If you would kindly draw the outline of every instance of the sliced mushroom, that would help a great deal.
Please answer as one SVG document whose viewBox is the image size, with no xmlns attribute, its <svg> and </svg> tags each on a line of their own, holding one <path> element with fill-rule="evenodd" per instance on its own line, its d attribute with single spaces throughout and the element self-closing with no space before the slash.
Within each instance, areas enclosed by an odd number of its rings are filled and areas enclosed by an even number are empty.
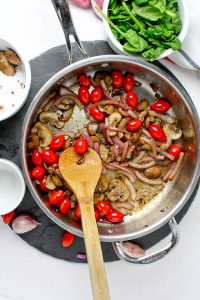
<svg viewBox="0 0 200 300">
<path fill-rule="evenodd" d="M 174 141 L 175 140 L 179 139 L 182 135 L 182 131 L 180 127 L 179 127 L 177 123 L 175 124 L 165 124 L 163 127 L 163 129 L 166 135 L 167 136 L 171 137 Z"/>
<path fill-rule="evenodd" d="M 122 116 L 119 112 L 115 111 L 117 112 L 114 112 L 108 117 L 109 121 L 110 127 L 116 127 L 119 122 L 121 121 L 122 117 Z M 112 131 L 110 131 L 109 134 L 111 136 L 115 136 L 116 134 L 116 132 Z"/>
<path fill-rule="evenodd" d="M 51 178 L 54 184 L 55 185 L 61 187 L 63 184 L 61 180 L 57 175 L 53 175 Z"/>
<path fill-rule="evenodd" d="M 39 137 L 40 142 L 40 146 L 44 148 L 50 145 L 50 143 L 52 139 L 52 133 L 50 129 L 44 124 L 40 123 L 42 122 L 37 122 L 36 124 L 35 122 L 34 128 L 36 128 L 38 137 Z"/>
<path fill-rule="evenodd" d="M 118 128 L 122 129 L 126 129 L 125 128 L 128 122 L 129 121 L 124 118 L 119 122 L 118 127 Z"/>
<path fill-rule="evenodd" d="M 111 202 L 110 205 L 113 210 L 115 210 L 120 211 L 123 215 L 127 216 L 125 215 L 128 215 L 128 210 L 126 208 L 122 207 L 123 208 L 118 208 L 118 205 L 117 207 L 116 202 Z"/>
<path fill-rule="evenodd" d="M 100 145 L 99 150 L 101 159 L 105 162 L 107 162 L 108 157 L 109 153 L 109 149 L 108 148 L 107 149 L 105 145 L 101 144 Z"/>
<path fill-rule="evenodd" d="M 101 133 L 99 133 L 97 132 L 96 136 L 100 141 L 102 144 L 107 144 L 107 142 L 105 136 Z M 92 137 L 91 136 L 91 138 L 92 138 Z"/>
<path fill-rule="evenodd" d="M 89 138 L 91 138 L 93 142 L 97 142 L 100 143 L 102 141 L 96 136 L 92 136 Z"/>
<path fill-rule="evenodd" d="M 30 150 L 37 149 L 39 145 L 39 137 L 35 134 L 31 134 L 28 138 L 28 147 Z"/>
<path fill-rule="evenodd" d="M 101 175 L 95 190 L 95 192 L 103 193 L 104 192 L 107 190 L 108 186 L 109 185 L 107 180 L 106 177 Z"/>
<path fill-rule="evenodd" d="M 138 118 L 139 120 L 143 121 L 146 116 L 148 112 L 149 111 L 145 110 L 139 113 Z"/>
<path fill-rule="evenodd" d="M 0 71 L 2 71 L 5 75 L 10 76 L 14 76 L 15 74 L 15 70 L 14 66 L 9 63 L 5 55 L 5 51 L 0 51 Z"/>
<path fill-rule="evenodd" d="M 63 112 L 61 116 L 59 116 L 59 120 L 62 122 L 67 122 L 71 117 L 73 113 L 74 109 L 74 107 L 72 107 L 66 111 Z"/>
<path fill-rule="evenodd" d="M 21 61 L 17 55 L 13 50 L 9 49 L 5 51 L 5 54 L 6 58 L 8 61 L 10 63 L 17 66 L 20 65 L 21 65 Z"/>
<path fill-rule="evenodd" d="M 156 120 L 154 116 L 147 116 L 144 121 L 143 124 L 143 125 L 147 130 L 149 128 L 150 124 L 155 122 Z"/>
<path fill-rule="evenodd" d="M 91 134 L 92 136 L 96 134 L 98 130 L 99 126 L 97 123 L 93 122 L 89 122 L 87 125 L 87 130 L 90 136 Z"/>
<path fill-rule="evenodd" d="M 67 140 L 66 142 L 65 140 L 64 149 L 68 149 L 71 145 L 71 142 Z"/>
<path fill-rule="evenodd" d="M 131 141 L 135 143 L 138 141 L 142 133 L 143 132 L 137 131 L 139 132 L 134 132 L 131 137 Z"/>
<path fill-rule="evenodd" d="M 65 123 L 59 120 L 58 116 L 55 112 L 43 111 L 39 114 L 39 120 L 43 123 L 48 123 L 53 126 L 54 126 L 59 129 L 63 128 L 63 127 Z"/>
<path fill-rule="evenodd" d="M 122 202 L 126 201 L 130 197 L 130 193 L 127 187 L 123 181 L 118 179 L 113 179 L 110 184 L 109 187 L 110 191 L 107 195 L 107 198 L 111 201 L 113 202 L 118 201 Z"/>
<path fill-rule="evenodd" d="M 92 81 L 93 81 L 94 86 L 101 86 L 101 80 L 106 80 L 106 75 L 107 75 L 109 74 L 105 71 L 99 71 L 95 72 L 95 73 L 94 77 Z"/>
<path fill-rule="evenodd" d="M 144 173 L 145 177 L 146 177 L 150 179 L 155 179 L 159 178 L 161 174 L 161 170 L 159 166 L 152 166 L 152 167 L 145 169 Z"/>
<path fill-rule="evenodd" d="M 65 95 L 63 96 L 62 96 L 56 99 L 55 103 L 54 101 L 54 106 L 55 106 L 62 110 L 68 110 L 72 107 L 74 107 L 75 103 L 74 98 L 69 96 L 70 95 Z"/>
<path fill-rule="evenodd" d="M 140 105 L 142 109 L 143 110 L 147 110 L 149 106 L 149 104 L 148 100 L 144 99 L 140 102 Z"/>
<path fill-rule="evenodd" d="M 50 175 L 48 175 L 46 181 L 45 186 L 46 184 L 46 187 L 50 190 L 54 190 L 56 187 L 56 185 L 54 184 Z"/>
<path fill-rule="evenodd" d="M 105 113 L 110 115 L 111 114 L 114 112 L 115 108 L 113 105 L 104 105 L 103 108 L 102 108 Z"/>
</svg>

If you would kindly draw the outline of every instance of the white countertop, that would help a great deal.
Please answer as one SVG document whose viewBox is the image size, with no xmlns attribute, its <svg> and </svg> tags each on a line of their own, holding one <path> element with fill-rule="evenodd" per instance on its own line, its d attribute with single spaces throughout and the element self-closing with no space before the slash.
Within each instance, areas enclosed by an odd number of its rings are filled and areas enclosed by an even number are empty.
<svg viewBox="0 0 200 300">
<path fill-rule="evenodd" d="M 200 237 L 199 230 L 200 226 L 199 207 L 200 190 L 197 195 L 191 207 L 179 226 L 181 237 L 177 248 L 164 259 L 154 264 L 143 266 L 136 266 L 127 264 L 121 261 L 106 264 L 106 268 L 112 300 L 130 299 L 145 300 L 177 300 L 200 299 L 199 279 L 200 267 Z M 70 263 L 45 255 L 28 245 L 0 220 L 0 300 L 6 299 L 25 300 L 63 300 L 67 299 L 78 300 L 82 299 L 87 300 L 92 299 L 88 270 L 87 265 Z M 0 18 L 1 38 L 5 38 L 21 48 L 29 59 L 33 58 L 48 49 L 64 43 L 64 37 L 50 0 L 8 0 L 10 1 L 0 0 Z M 91 9 L 86 11 L 71 5 L 73 18 L 81 40 L 105 39 L 103 28 L 100 20 L 96 18 Z M 165 63 L 186 88 L 200 113 L 200 104 L 199 100 L 200 90 L 200 77 L 198 72 L 185 70 L 171 64 Z"/>
</svg>

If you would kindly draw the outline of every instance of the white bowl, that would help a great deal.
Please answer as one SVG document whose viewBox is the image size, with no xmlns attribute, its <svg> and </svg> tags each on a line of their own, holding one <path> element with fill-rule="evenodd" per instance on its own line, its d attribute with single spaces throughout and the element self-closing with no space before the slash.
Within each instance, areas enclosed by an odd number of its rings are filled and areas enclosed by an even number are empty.
<svg viewBox="0 0 200 300">
<path fill-rule="evenodd" d="M 24 196 L 26 187 L 24 179 L 21 171 L 18 166 L 8 160 L 4 159 L 0 159 L 0 215 L 3 215 L 15 209 L 21 202 Z"/>
<path fill-rule="evenodd" d="M 107 39 L 108 43 L 115 53 L 119 54 L 123 54 L 133 57 L 140 57 L 144 59 L 143 57 L 135 54 L 133 54 L 124 50 L 122 46 L 117 40 L 113 34 L 109 24 L 108 23 L 104 18 L 103 22 L 105 30 L 107 35 Z M 179 8 L 179 12 L 182 22 L 182 28 L 178 36 L 180 41 L 183 42 L 184 39 L 187 33 L 189 24 L 189 17 L 188 8 L 185 0 L 179 0 L 178 2 Z M 157 60 L 158 60 L 170 55 L 170 54 L 175 51 L 171 48 L 169 48 L 158 57 Z M 108 8 L 110 0 L 104 0 L 103 11 L 106 15 L 107 17 L 108 9 Z"/>
<path fill-rule="evenodd" d="M 10 43 L 5 40 L 0 39 L 0 50 L 5 50 L 9 48 L 15 51 L 19 57 L 22 62 L 22 64 L 16 68 L 16 74 L 13 76 L 8 76 L 4 74 L 4 73 L 0 71 L 0 122 L 10 117 L 18 112 L 25 102 L 27 98 L 29 92 L 31 81 L 31 72 L 29 63 L 27 59 L 23 56 L 21 52 L 17 49 Z"/>
</svg>

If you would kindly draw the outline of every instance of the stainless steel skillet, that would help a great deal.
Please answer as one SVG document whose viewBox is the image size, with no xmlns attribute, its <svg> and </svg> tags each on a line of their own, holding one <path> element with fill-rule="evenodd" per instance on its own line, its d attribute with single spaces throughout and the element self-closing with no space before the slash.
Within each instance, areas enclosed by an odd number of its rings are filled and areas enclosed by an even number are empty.
<svg viewBox="0 0 200 300">
<path fill-rule="evenodd" d="M 92 74 L 98 70 L 119 69 L 125 72 L 133 72 L 137 80 L 142 82 L 142 87 L 136 90 L 140 98 L 147 97 L 149 100 L 155 96 L 149 85 L 151 83 L 156 83 L 159 87 L 159 93 L 171 101 L 174 111 L 182 126 L 184 139 L 184 146 L 191 144 L 195 144 L 195 151 L 192 162 L 188 160 L 188 155 L 186 154 L 181 172 L 174 182 L 170 184 L 153 200 L 140 212 L 128 218 L 125 223 L 116 225 L 110 224 L 99 224 L 99 232 L 101 241 L 112 242 L 117 255 L 122 259 L 130 262 L 143 264 L 152 262 L 163 257 L 174 247 L 178 240 L 178 233 L 176 223 L 173 218 L 188 200 L 194 189 L 198 181 L 200 170 L 200 124 L 197 112 L 192 101 L 184 89 L 173 79 L 167 74 L 157 67 L 140 59 L 132 59 L 126 56 L 110 55 L 98 56 L 84 59 L 72 65 L 71 40 L 73 36 L 79 48 L 84 56 L 88 57 L 75 32 L 71 18 L 68 4 L 63 0 L 52 0 L 65 34 L 69 56 L 69 66 L 61 70 L 55 75 L 42 87 L 33 100 L 29 108 L 25 117 L 22 132 L 21 154 L 22 158 L 23 170 L 27 184 L 35 200 L 47 215 L 57 224 L 63 228 L 83 237 L 80 224 L 69 217 L 64 217 L 49 206 L 32 180 L 29 174 L 30 167 L 27 155 L 26 141 L 31 127 L 36 118 L 39 111 L 47 100 L 47 96 L 51 91 L 55 89 L 61 80 L 67 80 L 70 86 L 75 82 L 78 75 L 83 72 Z M 164 249 L 139 259 L 132 258 L 126 254 L 120 242 L 144 236 L 152 232 L 166 224 L 168 223 L 172 232 L 172 240 Z M 67 128 L 77 129 L 84 121 L 84 113 L 77 110 L 74 114 L 73 121 L 67 122 Z"/>
</svg>

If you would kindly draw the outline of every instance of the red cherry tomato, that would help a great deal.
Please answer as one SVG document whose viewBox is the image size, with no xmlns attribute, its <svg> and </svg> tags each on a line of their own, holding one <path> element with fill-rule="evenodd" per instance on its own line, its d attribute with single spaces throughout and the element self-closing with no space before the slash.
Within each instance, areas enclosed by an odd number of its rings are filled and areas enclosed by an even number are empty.
<svg viewBox="0 0 200 300">
<path fill-rule="evenodd" d="M 52 165 L 57 163 L 59 158 L 59 157 L 55 152 L 50 149 L 44 149 L 42 152 L 42 157 L 45 163 L 49 164 L 47 165 Z"/>
<path fill-rule="evenodd" d="M 194 144 L 187 144 L 185 147 L 185 152 L 189 153 L 190 154 L 195 154 L 196 149 Z"/>
<path fill-rule="evenodd" d="M 132 119 L 128 121 L 127 126 L 127 130 L 133 132 L 138 130 L 142 125 L 142 121 L 138 119 Z"/>
<path fill-rule="evenodd" d="M 49 190 L 46 186 L 46 177 L 44 177 L 44 178 L 40 180 L 40 184 L 39 184 L 41 189 L 46 192 L 49 192 Z"/>
<path fill-rule="evenodd" d="M 3 215 L 3 222 L 6 224 L 10 224 L 14 218 L 15 214 L 15 210 L 12 211 L 8 213 Z"/>
<path fill-rule="evenodd" d="M 109 203 L 105 201 L 98 201 L 96 204 L 96 206 L 98 210 L 100 213 L 100 215 L 107 215 L 112 210 Z"/>
<path fill-rule="evenodd" d="M 102 100 L 103 96 L 103 91 L 101 87 L 97 87 L 93 89 L 91 93 L 91 102 L 94 103 L 98 102 L 98 101 Z"/>
<path fill-rule="evenodd" d="M 97 208 L 94 208 L 95 218 L 97 223 L 100 219 L 100 213 Z"/>
<path fill-rule="evenodd" d="M 181 148 L 178 144 L 174 144 L 173 146 L 172 144 L 168 150 L 168 153 L 172 155 L 176 158 L 178 158 L 179 157 L 181 152 Z"/>
<path fill-rule="evenodd" d="M 66 198 L 60 203 L 59 209 L 60 207 L 60 212 L 63 214 L 67 214 L 71 206 L 71 202 L 70 199 Z"/>
<path fill-rule="evenodd" d="M 160 98 L 160 99 L 157 100 L 157 101 L 150 105 L 151 109 L 155 111 L 155 112 L 162 113 L 166 113 L 171 107 L 170 103 L 169 102 L 165 100 Z"/>
<path fill-rule="evenodd" d="M 49 203 L 53 205 L 59 204 L 60 203 L 64 200 L 65 196 L 64 192 L 61 190 L 56 190 L 52 192 L 50 197 L 49 199 Z"/>
<path fill-rule="evenodd" d="M 65 248 L 69 247 L 73 244 L 75 237 L 75 235 L 74 234 L 69 232 L 65 232 L 62 238 L 62 246 Z"/>
<path fill-rule="evenodd" d="M 136 109 L 138 105 L 139 101 L 138 103 L 138 98 L 137 94 L 132 91 L 129 91 L 126 96 L 126 101 L 128 105 L 128 106 L 133 107 L 131 108 Z"/>
<path fill-rule="evenodd" d="M 75 141 L 74 146 L 74 148 L 77 154 L 82 155 L 88 150 L 88 143 L 86 139 L 84 138 L 79 138 L 79 139 Z"/>
<path fill-rule="evenodd" d="M 61 136 L 57 136 L 53 138 L 50 144 L 50 149 L 54 151 L 58 151 L 62 149 L 65 143 L 65 139 L 63 135 L 59 135 Z"/>
<path fill-rule="evenodd" d="M 81 74 L 78 78 L 79 84 L 84 86 L 89 89 L 91 85 L 91 81 L 89 77 L 85 74 Z"/>
<path fill-rule="evenodd" d="M 80 102 L 84 105 L 88 105 L 90 102 L 90 95 L 88 90 L 85 86 L 81 85 L 78 91 L 78 95 Z"/>
<path fill-rule="evenodd" d="M 79 204 L 77 204 L 75 208 L 75 213 L 78 218 L 81 219 L 81 213 Z"/>
<path fill-rule="evenodd" d="M 164 131 L 160 126 L 153 124 L 152 123 L 149 127 L 149 131 L 152 137 L 156 140 L 160 142 L 165 142 L 166 140 L 166 136 Z"/>
<path fill-rule="evenodd" d="M 35 149 L 32 155 L 32 161 L 35 166 L 42 166 L 43 164 L 42 154 L 38 151 L 36 150 Z"/>
<path fill-rule="evenodd" d="M 124 217 L 124 216 L 121 212 L 114 210 L 112 211 L 105 216 L 107 220 L 113 223 L 119 223 L 123 221 Z"/>
<path fill-rule="evenodd" d="M 116 71 L 113 71 L 111 75 L 113 82 L 114 87 L 117 88 L 121 88 L 123 84 L 123 76 L 121 71 L 114 70 Z"/>
<path fill-rule="evenodd" d="M 38 179 L 39 180 L 43 178 L 45 174 L 45 168 L 40 166 L 36 167 L 32 170 L 32 176 L 34 179 Z"/>
<path fill-rule="evenodd" d="M 134 79 L 133 74 L 128 73 L 128 75 L 127 73 L 124 77 L 124 88 L 126 92 L 128 92 L 132 90 L 135 84 L 135 80 Z"/>
<path fill-rule="evenodd" d="M 90 108 L 90 113 L 91 115 L 96 121 L 101 122 L 104 120 L 105 116 L 103 112 L 101 112 L 97 106 L 94 106 Z"/>
</svg>

